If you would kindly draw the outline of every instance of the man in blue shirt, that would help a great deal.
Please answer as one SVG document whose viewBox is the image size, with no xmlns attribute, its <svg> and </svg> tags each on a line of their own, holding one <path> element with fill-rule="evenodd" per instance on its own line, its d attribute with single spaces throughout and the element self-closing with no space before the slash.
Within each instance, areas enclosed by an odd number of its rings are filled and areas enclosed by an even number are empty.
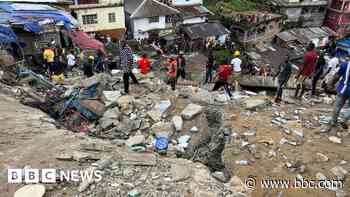
<svg viewBox="0 0 350 197">
<path fill-rule="evenodd" d="M 332 128 L 332 127 L 336 126 L 341 109 L 343 108 L 347 101 L 350 102 L 350 62 L 344 62 L 346 63 L 342 63 L 340 67 L 338 72 L 335 75 L 327 87 L 329 90 L 334 89 L 335 84 L 340 80 L 339 84 L 337 88 L 337 96 L 335 106 L 330 124 L 330 128 L 328 129 L 328 133 Z M 347 129 L 348 127 L 346 123 L 350 118 L 350 111 L 345 114 L 344 120 L 341 124 L 344 129 Z"/>
</svg>

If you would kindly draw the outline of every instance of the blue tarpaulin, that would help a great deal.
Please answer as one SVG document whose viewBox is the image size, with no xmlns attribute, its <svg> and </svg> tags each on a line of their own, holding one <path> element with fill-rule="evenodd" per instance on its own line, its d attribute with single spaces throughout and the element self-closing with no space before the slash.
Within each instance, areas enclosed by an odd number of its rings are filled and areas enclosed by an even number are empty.
<svg viewBox="0 0 350 197">
<path fill-rule="evenodd" d="M 337 44 L 338 49 L 337 52 L 337 56 L 349 56 L 350 54 L 350 39 L 343 39 L 345 40 L 338 41 Z"/>
<path fill-rule="evenodd" d="M 17 42 L 17 37 L 13 31 L 9 26 L 3 25 L 0 24 L 0 44 L 7 44 L 15 42 Z"/>
<path fill-rule="evenodd" d="M 36 33 L 43 31 L 42 27 L 43 21 L 47 21 L 50 20 L 55 23 L 63 23 L 64 27 L 69 31 L 70 31 L 77 26 L 77 22 L 70 14 L 66 12 L 46 5 L 28 4 L 4 3 L 0 3 L 0 10 L 3 10 L 5 12 L 0 12 L 0 24 L 14 24 L 23 25 L 26 30 Z"/>
</svg>

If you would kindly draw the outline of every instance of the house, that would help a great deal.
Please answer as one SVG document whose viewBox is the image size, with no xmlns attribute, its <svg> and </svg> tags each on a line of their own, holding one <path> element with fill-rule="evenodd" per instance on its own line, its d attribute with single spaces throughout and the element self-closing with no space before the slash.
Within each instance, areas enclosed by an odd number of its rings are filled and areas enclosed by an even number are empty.
<svg viewBox="0 0 350 197">
<path fill-rule="evenodd" d="M 174 28 L 174 18 L 179 12 L 178 10 L 156 0 L 126 0 L 125 3 L 125 9 L 127 26 L 130 34 L 132 38 L 137 39 L 157 38 L 160 35 L 172 32 Z"/>
<path fill-rule="evenodd" d="M 348 0 L 333 0 L 329 5 L 327 14 L 326 19 L 324 24 L 332 29 L 338 33 L 339 37 L 346 37 L 350 32 L 350 1 Z"/>
<path fill-rule="evenodd" d="M 240 43 L 244 46 L 254 46 L 263 44 L 272 40 L 275 36 L 277 34 L 281 31 L 283 24 L 284 18 L 282 15 L 269 13 L 257 12 L 236 12 L 231 14 L 233 22 L 231 26 L 232 37 L 235 41 Z"/>
<path fill-rule="evenodd" d="M 75 16 L 81 25 L 81 29 L 85 32 L 94 33 L 98 33 L 102 35 L 109 36 L 113 39 L 119 39 L 123 38 L 126 30 L 125 27 L 125 17 L 124 13 L 123 0 L 75 0 L 75 4 L 69 7 L 71 8 L 74 17 Z"/>
<path fill-rule="evenodd" d="M 289 27 L 313 27 L 322 26 L 327 12 L 328 0 L 272 0 L 271 5 L 272 3 L 273 11 L 287 16 L 286 25 Z"/>
<path fill-rule="evenodd" d="M 180 11 L 178 23 L 183 24 L 187 24 L 202 23 L 208 21 L 208 16 L 213 14 L 212 12 L 208 10 L 204 5 L 203 7 L 203 1 L 201 0 L 164 0 L 160 2 L 162 2 L 168 5 L 173 7 L 179 11 Z"/>
</svg>

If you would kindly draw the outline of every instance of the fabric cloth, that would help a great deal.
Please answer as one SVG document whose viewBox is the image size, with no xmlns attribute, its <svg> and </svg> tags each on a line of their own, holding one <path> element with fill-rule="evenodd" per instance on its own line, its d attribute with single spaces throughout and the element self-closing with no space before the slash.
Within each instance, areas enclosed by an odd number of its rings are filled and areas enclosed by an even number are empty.
<svg viewBox="0 0 350 197">
<path fill-rule="evenodd" d="M 338 94 L 335 102 L 335 106 L 333 112 L 331 121 L 331 125 L 335 125 L 337 124 L 339 115 L 342 109 L 348 100 L 348 103 L 350 103 L 350 97 L 346 96 L 341 96 L 343 95 Z M 344 116 L 344 123 L 346 123 L 350 118 L 350 110 L 347 110 L 347 111 Z"/>
<path fill-rule="evenodd" d="M 339 95 L 349 97 L 350 95 L 350 63 L 348 62 L 342 64 L 337 74 L 341 76 L 341 79 L 337 88 L 337 91 Z"/>
<path fill-rule="evenodd" d="M 138 60 L 138 64 L 140 68 L 142 74 L 146 75 L 147 74 L 150 72 L 151 64 L 151 63 L 148 58 L 142 58 Z"/>
<path fill-rule="evenodd" d="M 62 85 L 64 84 L 64 80 L 65 78 L 64 79 L 64 74 L 59 74 L 61 75 L 54 75 L 52 76 L 52 80 L 55 84 Z"/>
<path fill-rule="evenodd" d="M 131 72 L 132 67 L 133 63 L 133 53 L 130 47 L 126 47 L 124 48 L 120 51 L 121 61 L 121 67 L 124 73 L 128 73 Z"/>
<path fill-rule="evenodd" d="M 242 60 L 238 58 L 235 58 L 231 60 L 231 64 L 233 69 L 233 72 L 241 72 L 242 69 L 241 68 Z"/>
<path fill-rule="evenodd" d="M 94 75 L 93 71 L 93 67 L 94 67 L 93 63 L 89 62 L 88 62 L 84 64 L 83 67 L 83 72 L 86 77 L 92 77 Z"/>
<path fill-rule="evenodd" d="M 174 61 L 170 62 L 169 63 L 169 70 L 167 74 L 169 78 L 176 78 L 177 76 L 178 69 L 177 67 L 177 63 L 175 59 Z"/>
<path fill-rule="evenodd" d="M 76 62 L 76 59 L 74 55 L 70 53 L 70 54 L 67 55 L 67 63 L 69 67 L 71 67 L 75 66 Z"/>
<path fill-rule="evenodd" d="M 334 57 L 329 60 L 327 69 L 328 73 L 325 77 L 325 82 L 328 83 L 333 77 L 337 72 L 338 70 L 339 63 L 339 59 L 336 57 Z"/>
<path fill-rule="evenodd" d="M 53 50 L 51 49 L 45 49 L 43 53 L 43 56 L 44 60 L 48 63 L 53 63 L 54 61 L 55 54 Z"/>
<path fill-rule="evenodd" d="M 304 57 L 304 67 L 301 74 L 304 76 L 310 77 L 314 72 L 316 68 L 317 56 L 317 54 L 315 50 L 311 50 L 313 51 L 307 51 Z"/>
<path fill-rule="evenodd" d="M 283 80 L 285 81 L 279 81 L 279 84 L 277 92 L 276 101 L 278 101 L 282 100 L 283 89 L 286 84 L 287 84 L 288 80 Z"/>
<path fill-rule="evenodd" d="M 220 65 L 218 74 L 219 78 L 220 79 L 218 80 L 225 81 L 227 82 L 232 73 L 232 70 L 230 66 L 228 65 Z"/>
</svg>

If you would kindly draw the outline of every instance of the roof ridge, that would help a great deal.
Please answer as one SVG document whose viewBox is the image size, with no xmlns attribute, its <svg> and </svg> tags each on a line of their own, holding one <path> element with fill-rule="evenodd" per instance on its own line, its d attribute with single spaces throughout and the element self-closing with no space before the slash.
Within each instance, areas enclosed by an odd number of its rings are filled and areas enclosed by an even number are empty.
<svg viewBox="0 0 350 197">
<path fill-rule="evenodd" d="M 130 17 L 132 18 L 136 17 L 135 16 L 142 8 L 147 2 L 147 1 L 151 1 L 159 5 L 167 8 L 175 12 L 180 13 L 177 9 L 171 7 L 163 3 L 156 0 L 143 0 L 143 1 L 134 11 L 131 15 Z"/>
</svg>

